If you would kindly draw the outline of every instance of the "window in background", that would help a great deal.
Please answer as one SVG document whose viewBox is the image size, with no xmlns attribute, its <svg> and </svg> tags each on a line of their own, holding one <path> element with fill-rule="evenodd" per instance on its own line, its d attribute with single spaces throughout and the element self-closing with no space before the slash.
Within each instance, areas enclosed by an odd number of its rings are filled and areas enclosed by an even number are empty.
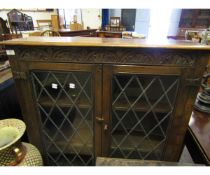
<svg viewBox="0 0 210 175">
<path fill-rule="evenodd" d="M 74 21 L 74 17 L 76 14 L 77 18 L 77 22 L 81 24 L 82 22 L 82 14 L 81 9 L 59 9 L 59 15 L 60 25 L 64 27 L 65 28 L 69 29 L 70 27 L 70 23 Z"/>
<path fill-rule="evenodd" d="M 148 39 L 157 40 L 166 39 L 167 37 L 170 25 L 170 21 L 172 12 L 172 9 L 170 8 L 161 9 L 157 8 L 153 8 L 155 9 L 151 9 L 150 14 L 150 24 L 148 36 Z"/>
</svg>

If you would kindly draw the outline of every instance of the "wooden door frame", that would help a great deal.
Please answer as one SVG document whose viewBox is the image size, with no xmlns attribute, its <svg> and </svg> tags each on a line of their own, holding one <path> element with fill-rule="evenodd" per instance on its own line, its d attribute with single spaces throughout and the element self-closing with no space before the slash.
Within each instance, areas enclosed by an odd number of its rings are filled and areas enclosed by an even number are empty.
<svg viewBox="0 0 210 175">
<path fill-rule="evenodd" d="M 29 77 L 27 82 L 29 89 L 27 90 L 31 92 L 27 94 L 29 95 L 27 96 L 32 97 L 31 106 L 27 109 L 32 109 L 35 114 L 32 119 L 36 118 L 37 120 L 35 124 L 39 131 L 38 130 L 40 140 L 42 139 L 41 134 L 42 136 L 41 129 L 41 121 L 38 110 L 33 106 L 36 106 L 35 95 L 34 97 L 33 89 L 31 81 L 30 72 L 34 70 L 53 71 L 63 71 L 88 72 L 92 73 L 92 80 L 93 110 L 93 142 L 93 152 L 95 156 L 95 157 L 100 156 L 101 156 L 101 123 L 96 120 L 97 117 L 101 117 L 101 109 L 102 103 L 101 105 L 102 99 L 101 101 L 102 91 L 102 66 L 99 64 L 87 64 L 67 63 L 54 63 L 26 62 L 28 63 L 21 64 L 22 69 L 28 76 Z M 34 144 L 41 149 L 42 149 L 42 153 L 44 154 L 45 160 L 47 156 L 46 156 L 44 148 L 42 142 L 40 141 L 41 142 Z M 34 134 L 31 130 L 29 135 Z M 32 139 L 30 140 L 33 140 L 33 136 Z"/>
<path fill-rule="evenodd" d="M 158 75 L 172 75 L 179 76 L 180 80 L 178 90 L 176 96 L 175 106 L 174 109 L 178 106 L 181 100 L 182 92 L 184 88 L 187 92 L 189 89 L 189 87 L 185 86 L 185 82 L 186 78 L 190 78 L 192 73 L 193 73 L 193 68 L 188 67 L 186 68 L 182 67 L 152 66 L 120 65 L 108 65 L 108 64 L 103 66 L 103 87 L 107 86 L 105 87 L 107 88 L 103 88 L 103 111 L 102 115 L 106 124 L 110 125 L 111 119 L 111 112 L 112 108 L 111 106 L 112 82 L 112 78 L 113 74 L 117 73 L 136 74 Z M 102 127 L 102 155 L 104 156 L 108 156 L 110 146 L 111 132 L 110 134 L 111 130 L 109 126 L 108 131 L 104 132 Z M 177 113 L 178 109 L 177 109 L 172 112 L 172 116 L 167 127 L 170 128 L 170 132 L 171 132 L 176 129 L 174 123 L 178 118 L 179 117 Z M 174 135 L 170 133 L 170 135 L 168 130 L 168 133 L 166 137 L 165 145 L 168 144 L 172 144 L 173 146 L 173 140 L 171 140 Z M 167 153 L 167 151 L 163 151 L 163 155 L 162 160 L 169 160 L 169 157 L 165 156 L 165 153 Z M 175 161 L 177 161 L 175 156 L 170 159 L 170 160 Z M 171 149 L 171 147 L 170 146 L 166 147 L 166 146 L 163 148 L 167 149 Z M 177 143 L 182 144 L 182 140 Z M 186 96 L 186 100 L 188 98 L 187 94 Z M 180 148 L 182 146 L 180 145 L 179 145 Z M 183 138 L 184 140 L 184 136 L 183 134 Z M 182 104 L 184 104 L 183 101 Z M 180 132 L 183 133 L 183 131 Z M 175 133 L 177 132 L 172 132 Z"/>
</svg>

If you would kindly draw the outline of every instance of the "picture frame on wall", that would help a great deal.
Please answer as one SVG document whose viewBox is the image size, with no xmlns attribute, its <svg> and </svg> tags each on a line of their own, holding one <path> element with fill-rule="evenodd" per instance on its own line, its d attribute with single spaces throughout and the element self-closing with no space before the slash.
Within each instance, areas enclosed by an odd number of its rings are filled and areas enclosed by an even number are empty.
<svg viewBox="0 0 210 175">
<path fill-rule="evenodd" d="M 113 27 L 120 27 L 120 17 L 110 17 L 110 26 Z"/>
</svg>

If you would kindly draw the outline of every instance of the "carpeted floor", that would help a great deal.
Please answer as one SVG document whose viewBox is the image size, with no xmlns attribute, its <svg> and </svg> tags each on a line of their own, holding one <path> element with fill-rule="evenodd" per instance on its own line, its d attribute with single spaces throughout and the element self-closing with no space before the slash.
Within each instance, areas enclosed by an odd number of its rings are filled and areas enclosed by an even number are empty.
<svg viewBox="0 0 210 175">
<path fill-rule="evenodd" d="M 185 146 L 181 155 L 179 162 L 184 163 L 194 163 L 189 152 L 188 151 L 187 147 Z"/>
</svg>

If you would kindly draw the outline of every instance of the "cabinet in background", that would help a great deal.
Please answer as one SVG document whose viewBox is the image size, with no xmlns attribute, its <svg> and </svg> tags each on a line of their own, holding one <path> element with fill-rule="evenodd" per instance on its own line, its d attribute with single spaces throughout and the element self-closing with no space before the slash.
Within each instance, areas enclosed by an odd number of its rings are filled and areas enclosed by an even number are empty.
<svg viewBox="0 0 210 175">
<path fill-rule="evenodd" d="M 180 20 L 179 25 L 180 28 L 209 28 L 210 22 L 210 10 L 208 9 L 183 9 L 182 11 Z"/>
<path fill-rule="evenodd" d="M 179 23 L 179 29 L 178 36 L 184 38 L 186 30 L 201 31 L 201 32 L 206 29 L 210 27 L 210 10 L 208 9 L 182 9 L 181 15 Z"/>
</svg>

